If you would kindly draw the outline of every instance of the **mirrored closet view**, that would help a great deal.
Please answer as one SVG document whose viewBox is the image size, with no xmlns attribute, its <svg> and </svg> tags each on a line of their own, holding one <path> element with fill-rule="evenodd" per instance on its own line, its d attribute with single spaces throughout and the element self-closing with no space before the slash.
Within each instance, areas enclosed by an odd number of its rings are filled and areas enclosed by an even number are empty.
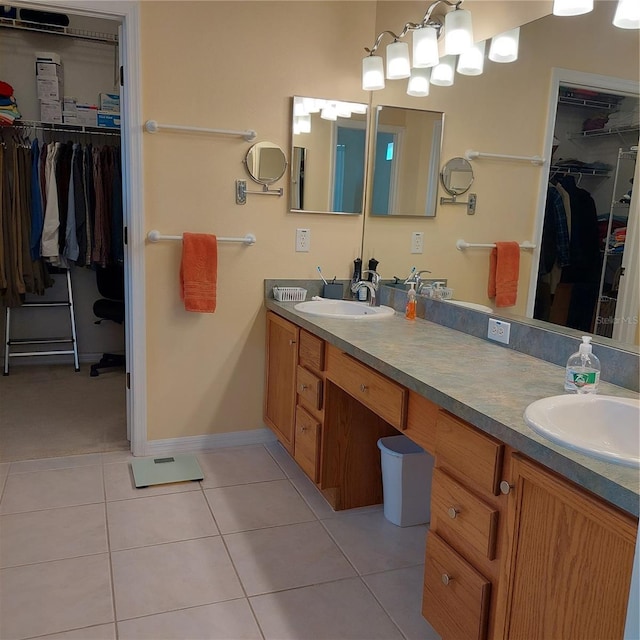
<svg viewBox="0 0 640 640">
<path fill-rule="evenodd" d="M 125 264 L 120 133 L 120 58 L 117 22 L 3 5 L 0 9 L 0 162 L 2 168 L 0 233 L 0 327 L 3 337 L 3 375 L 0 379 L 0 462 L 128 449 L 125 357 Z"/>
</svg>

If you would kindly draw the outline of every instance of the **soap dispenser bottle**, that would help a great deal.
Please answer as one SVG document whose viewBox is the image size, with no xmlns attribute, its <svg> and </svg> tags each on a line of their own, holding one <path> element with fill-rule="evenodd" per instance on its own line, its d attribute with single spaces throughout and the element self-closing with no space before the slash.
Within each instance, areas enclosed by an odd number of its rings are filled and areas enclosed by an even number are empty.
<svg viewBox="0 0 640 640">
<path fill-rule="evenodd" d="M 591 337 L 587 336 L 583 336 L 578 352 L 572 354 L 568 360 L 566 368 L 565 387 L 566 391 L 581 393 L 597 393 L 600 374 L 600 364 L 599 360 L 592 352 Z"/>
<path fill-rule="evenodd" d="M 415 283 L 411 282 L 410 284 L 410 288 L 407 293 L 407 300 L 405 312 L 405 316 L 407 319 L 414 320 L 416 317 L 416 300 Z"/>
</svg>

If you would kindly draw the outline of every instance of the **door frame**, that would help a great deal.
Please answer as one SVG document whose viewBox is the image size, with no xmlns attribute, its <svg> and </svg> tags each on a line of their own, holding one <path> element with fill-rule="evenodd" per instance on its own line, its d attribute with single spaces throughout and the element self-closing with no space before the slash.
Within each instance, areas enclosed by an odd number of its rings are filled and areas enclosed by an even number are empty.
<svg viewBox="0 0 640 640">
<path fill-rule="evenodd" d="M 133 456 L 142 456 L 146 454 L 147 444 L 147 412 L 146 345 L 144 200 L 142 139 L 143 129 L 141 106 L 140 5 L 138 1 L 122 0 L 117 2 L 105 0 L 19 0 L 12 2 L 12 6 L 64 11 L 71 14 L 121 21 L 123 37 L 119 44 L 121 59 L 125 70 L 124 75 L 123 98 L 121 105 L 122 126 L 121 131 L 123 206 L 124 225 L 127 229 L 127 244 L 125 248 L 125 321 L 127 373 L 127 427 Z"/>
<path fill-rule="evenodd" d="M 533 319 L 537 286 L 539 261 L 545 210 L 548 179 L 551 163 L 551 158 L 559 92 L 560 85 L 573 85 L 577 87 L 596 89 L 634 96 L 638 96 L 638 86 L 637 82 L 625 79 L 560 68 L 552 68 L 547 115 L 545 142 L 542 154 L 545 159 L 541 174 L 537 210 L 534 225 L 534 240 L 535 248 L 533 253 L 527 305 L 525 316 Z M 631 205 L 631 209 L 638 206 L 638 197 Z M 628 277 L 625 284 L 630 281 Z"/>
</svg>

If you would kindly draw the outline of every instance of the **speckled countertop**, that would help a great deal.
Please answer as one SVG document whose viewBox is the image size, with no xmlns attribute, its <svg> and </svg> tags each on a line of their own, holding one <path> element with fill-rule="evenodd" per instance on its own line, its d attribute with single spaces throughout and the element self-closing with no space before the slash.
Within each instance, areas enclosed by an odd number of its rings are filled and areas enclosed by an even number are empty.
<svg viewBox="0 0 640 640">
<path fill-rule="evenodd" d="M 523 420 L 524 409 L 534 400 L 564 393 L 564 368 L 426 320 L 409 321 L 397 312 L 394 317 L 379 320 L 361 321 L 325 318 L 299 313 L 294 309 L 295 303 L 281 303 L 269 298 L 264 301 L 267 308 L 286 318 L 482 430 L 624 510 L 638 516 L 640 509 L 640 470 L 599 461 L 550 442 L 529 428 Z M 637 398 L 638 393 L 601 381 L 600 394 Z"/>
</svg>

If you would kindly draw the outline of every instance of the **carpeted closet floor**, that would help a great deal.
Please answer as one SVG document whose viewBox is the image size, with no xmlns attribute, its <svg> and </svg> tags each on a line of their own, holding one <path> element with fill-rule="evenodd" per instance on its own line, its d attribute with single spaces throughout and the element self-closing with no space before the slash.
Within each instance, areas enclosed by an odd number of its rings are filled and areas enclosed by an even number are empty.
<svg viewBox="0 0 640 640">
<path fill-rule="evenodd" d="M 89 364 L 81 364 L 81 372 L 75 372 L 70 365 L 33 365 L 11 366 L 10 376 L 0 376 L 0 462 L 24 460 L 130 449 L 126 436 L 125 371 L 110 371 L 93 378 L 89 375 Z"/>
</svg>

